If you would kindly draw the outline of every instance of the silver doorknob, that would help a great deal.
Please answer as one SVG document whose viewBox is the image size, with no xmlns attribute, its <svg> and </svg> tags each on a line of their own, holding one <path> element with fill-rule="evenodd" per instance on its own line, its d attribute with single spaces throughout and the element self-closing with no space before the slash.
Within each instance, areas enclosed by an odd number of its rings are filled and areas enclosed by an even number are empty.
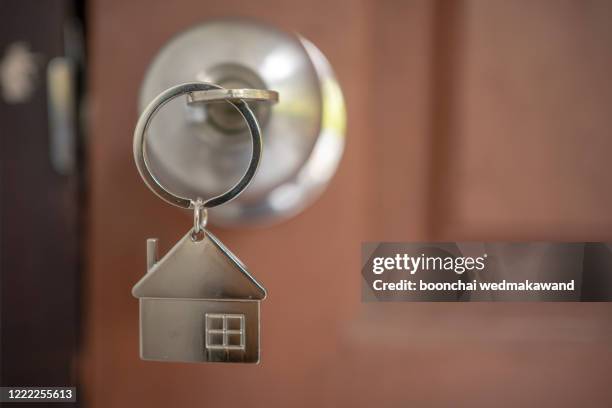
<svg viewBox="0 0 612 408">
<path fill-rule="evenodd" d="M 140 96 L 141 111 L 161 92 L 178 84 L 196 81 L 214 83 L 228 89 L 267 89 L 277 91 L 281 97 L 278 103 L 249 102 L 261 127 L 264 143 L 262 160 L 258 172 L 247 189 L 237 199 L 210 211 L 210 222 L 222 225 L 271 222 L 288 218 L 303 210 L 320 195 L 336 171 L 344 147 L 346 113 L 342 92 L 328 61 L 314 45 L 299 35 L 287 34 L 272 27 L 248 20 L 216 20 L 194 27 L 176 36 L 162 48 L 149 67 L 142 85 Z M 241 177 L 251 158 L 249 133 L 239 112 L 228 103 L 198 103 L 198 98 L 192 96 L 188 103 L 183 99 L 173 100 L 164 107 L 150 124 L 147 148 L 151 170 L 163 185 L 172 186 L 173 190 L 186 197 L 212 197 L 224 191 Z"/>
</svg>

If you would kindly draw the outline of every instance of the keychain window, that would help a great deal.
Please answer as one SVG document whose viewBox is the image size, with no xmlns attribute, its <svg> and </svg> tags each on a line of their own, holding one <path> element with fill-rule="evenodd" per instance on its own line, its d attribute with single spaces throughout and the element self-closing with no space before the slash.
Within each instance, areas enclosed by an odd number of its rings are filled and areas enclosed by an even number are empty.
<svg viewBox="0 0 612 408">
<path fill-rule="evenodd" d="M 206 349 L 239 350 L 245 350 L 245 317 L 241 314 L 211 314 L 207 313 L 205 317 L 206 345 Z"/>
</svg>

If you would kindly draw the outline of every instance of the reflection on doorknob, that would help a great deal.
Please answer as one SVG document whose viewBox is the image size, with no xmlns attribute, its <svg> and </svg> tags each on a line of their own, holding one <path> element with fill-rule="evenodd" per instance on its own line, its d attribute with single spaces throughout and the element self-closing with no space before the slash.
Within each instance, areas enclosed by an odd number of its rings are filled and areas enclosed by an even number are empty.
<svg viewBox="0 0 612 408">
<path fill-rule="evenodd" d="M 343 152 L 346 115 L 342 93 L 328 61 L 314 45 L 299 35 L 287 34 L 272 27 L 251 21 L 237 19 L 212 21 L 192 28 L 174 37 L 156 56 L 146 74 L 140 93 L 140 111 L 164 89 L 178 84 L 196 81 L 211 82 L 228 89 L 246 88 L 279 91 L 279 103 L 249 102 L 261 126 L 264 142 L 263 155 L 259 170 L 249 187 L 234 201 L 210 211 L 211 222 L 222 225 L 267 223 L 288 218 L 301 211 L 319 196 L 335 172 Z M 180 194 L 187 197 L 211 197 L 225 190 L 240 178 L 250 159 L 249 134 L 239 113 L 228 103 L 204 104 L 191 99 L 188 104 L 183 100 L 175 100 L 160 111 L 150 127 L 147 150 L 152 171 L 163 185 L 170 185 Z"/>
</svg>

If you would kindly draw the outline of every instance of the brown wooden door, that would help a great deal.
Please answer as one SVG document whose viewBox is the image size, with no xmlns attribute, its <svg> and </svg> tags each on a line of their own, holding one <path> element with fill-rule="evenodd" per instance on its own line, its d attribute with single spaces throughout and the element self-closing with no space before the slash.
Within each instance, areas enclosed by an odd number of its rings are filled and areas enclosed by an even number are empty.
<svg viewBox="0 0 612 408">
<path fill-rule="evenodd" d="M 606 1 L 579 2 L 475 1 L 243 1 L 92 1 L 89 8 L 90 118 L 90 203 L 82 374 L 85 403 L 94 407 L 241 406 L 433 406 L 596 405 L 612 402 L 608 381 L 612 372 L 612 324 L 609 304 L 363 304 L 360 300 L 360 242 L 377 240 L 586 240 L 609 239 L 612 225 L 612 187 L 609 182 L 612 120 L 608 110 L 612 102 L 612 49 L 609 45 L 612 9 Z M 322 198 L 300 215 L 279 225 L 257 229 L 214 230 L 215 234 L 236 252 L 268 289 L 269 297 L 262 305 L 262 363 L 257 366 L 199 365 L 145 362 L 138 358 L 138 304 L 129 291 L 145 270 L 145 237 L 159 236 L 163 253 L 188 229 L 190 217 L 155 198 L 140 180 L 133 163 L 131 146 L 140 83 L 151 59 L 172 35 L 204 20 L 224 16 L 253 17 L 307 37 L 327 55 L 344 89 L 348 111 L 347 147 L 338 172 Z"/>
</svg>

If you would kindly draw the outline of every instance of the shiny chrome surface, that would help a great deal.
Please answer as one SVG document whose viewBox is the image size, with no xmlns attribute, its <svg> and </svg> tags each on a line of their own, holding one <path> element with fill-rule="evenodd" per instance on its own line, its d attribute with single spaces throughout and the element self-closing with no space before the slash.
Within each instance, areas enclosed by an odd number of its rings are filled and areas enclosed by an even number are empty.
<svg viewBox="0 0 612 408">
<path fill-rule="evenodd" d="M 258 363 L 260 353 L 260 303 L 266 296 L 266 290 L 247 270 L 244 264 L 210 232 L 206 231 L 202 240 L 194 242 L 191 230 L 162 257 L 158 259 L 158 240 L 147 240 L 147 272 L 132 289 L 132 294 L 140 300 L 140 350 L 142 359 L 161 361 Z M 209 327 L 210 316 L 226 316 L 241 317 L 240 333 L 234 333 L 231 327 Z M 226 334 L 240 334 L 240 341 L 228 344 L 226 335 L 221 342 L 210 341 L 209 335 Z M 233 345 L 240 347 L 226 347 Z"/>
<path fill-rule="evenodd" d="M 216 83 L 225 88 L 248 88 L 273 89 L 280 94 L 280 101 L 275 105 L 267 103 L 249 103 L 264 133 L 264 157 L 257 174 L 241 196 L 231 202 L 210 211 L 210 223 L 226 225 L 252 223 L 266 223 L 287 218 L 301 211 L 319 196 L 335 172 L 343 151 L 345 126 L 345 112 L 342 94 L 329 64 L 319 50 L 307 40 L 249 20 L 218 20 L 199 25 L 174 37 L 156 56 L 147 73 L 141 89 L 140 104 L 142 110 L 158 93 L 176 84 L 196 80 Z M 149 164 L 163 185 L 171 186 L 179 195 L 188 197 L 217 195 L 239 179 L 250 158 L 248 130 L 235 111 L 222 104 L 201 105 L 179 101 L 169 103 L 150 127 L 148 141 Z"/>
</svg>

